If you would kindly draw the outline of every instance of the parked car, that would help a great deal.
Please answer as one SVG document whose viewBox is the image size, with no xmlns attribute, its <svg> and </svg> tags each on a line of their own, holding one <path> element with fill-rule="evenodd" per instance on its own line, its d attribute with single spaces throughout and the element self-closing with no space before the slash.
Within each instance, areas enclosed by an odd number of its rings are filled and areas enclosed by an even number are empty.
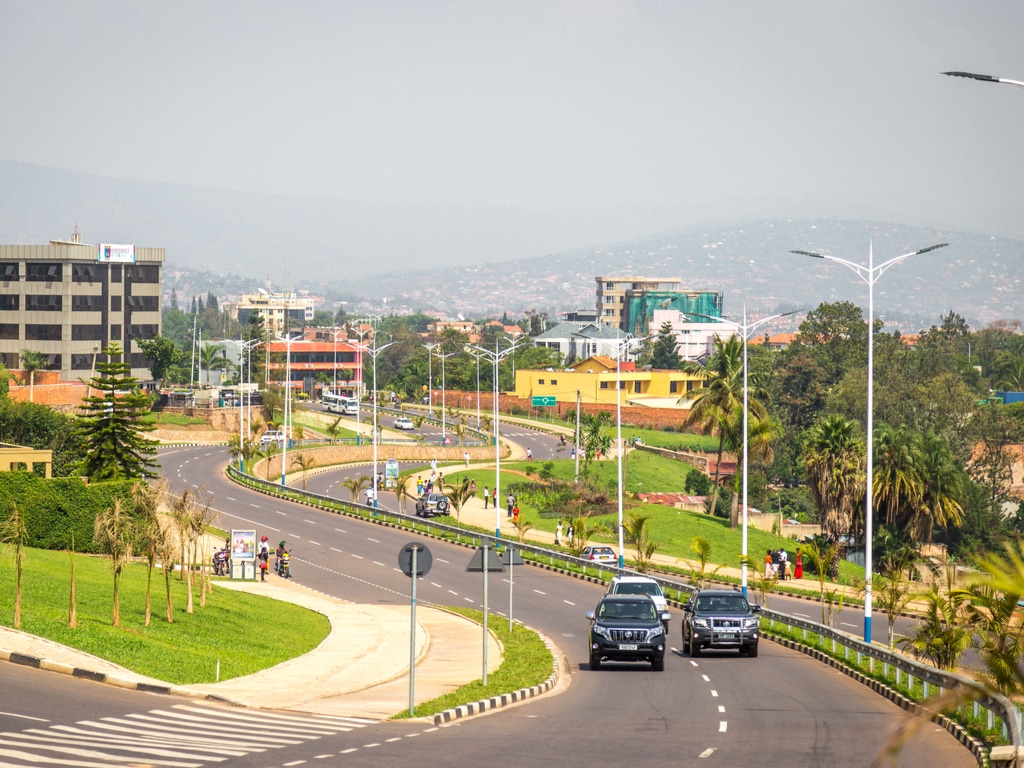
<svg viewBox="0 0 1024 768">
<path fill-rule="evenodd" d="M 613 563 L 617 561 L 617 557 L 613 549 L 607 546 L 587 546 L 583 548 L 580 556 L 584 559 L 601 562 L 611 562 Z"/>
<path fill-rule="evenodd" d="M 605 595 L 595 611 L 586 612 L 585 616 L 591 621 L 589 649 L 589 665 L 591 670 L 598 670 L 604 661 L 648 661 L 654 671 L 663 671 L 667 637 L 663 622 L 666 616 L 658 611 L 652 599 L 646 595 Z"/>
<path fill-rule="evenodd" d="M 394 428 L 398 430 L 412 430 L 415 428 L 412 420 L 407 417 L 397 417 L 394 423 Z"/>
<path fill-rule="evenodd" d="M 283 443 L 285 439 L 284 433 L 280 431 L 265 431 L 260 438 L 261 445 L 266 446 L 275 443 Z"/>
<path fill-rule="evenodd" d="M 427 517 L 448 514 L 450 503 L 447 497 L 440 493 L 430 493 L 421 495 L 416 501 L 416 515 L 422 517 Z"/>
<path fill-rule="evenodd" d="M 644 576 L 619 575 L 612 578 L 605 594 L 614 595 L 647 595 L 652 599 L 659 611 L 663 613 L 667 611 L 667 599 L 660 585 L 654 579 Z"/>
<path fill-rule="evenodd" d="M 682 619 L 682 630 L 683 652 L 695 657 L 704 649 L 721 650 L 731 649 L 752 657 L 758 656 L 759 630 L 759 618 L 756 614 L 761 611 L 761 606 L 749 604 L 743 594 L 736 590 L 699 590 L 691 595 L 690 600 L 684 608 Z"/>
</svg>

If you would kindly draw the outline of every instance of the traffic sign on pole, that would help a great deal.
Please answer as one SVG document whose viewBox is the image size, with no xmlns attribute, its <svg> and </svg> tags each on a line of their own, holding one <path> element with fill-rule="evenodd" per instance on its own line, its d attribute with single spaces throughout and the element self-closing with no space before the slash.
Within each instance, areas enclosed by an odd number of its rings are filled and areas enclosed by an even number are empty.
<svg viewBox="0 0 1024 768">
<path fill-rule="evenodd" d="M 544 396 L 534 395 L 531 399 L 531 403 L 532 407 L 552 407 L 556 406 L 557 402 L 556 396 Z"/>
</svg>

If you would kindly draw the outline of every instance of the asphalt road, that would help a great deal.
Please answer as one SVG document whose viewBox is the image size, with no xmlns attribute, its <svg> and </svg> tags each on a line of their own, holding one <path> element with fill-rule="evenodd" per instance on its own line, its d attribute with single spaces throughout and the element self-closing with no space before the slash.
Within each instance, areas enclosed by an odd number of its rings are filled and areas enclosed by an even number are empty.
<svg viewBox="0 0 1024 768">
<path fill-rule="evenodd" d="M 416 763 L 591 766 L 608 762 L 658 766 L 699 764 L 704 760 L 729 766 L 780 763 L 821 766 L 869 766 L 885 738 L 905 717 L 898 708 L 842 675 L 798 653 L 764 642 L 758 660 L 708 652 L 695 660 L 679 654 L 678 620 L 671 627 L 672 652 L 662 673 L 651 672 L 647 665 L 607 664 L 599 672 L 587 669 L 585 610 L 593 608 L 602 593 L 599 587 L 527 566 L 515 570 L 513 616 L 544 633 L 559 648 L 559 663 L 567 683 L 551 695 L 439 728 L 420 722 L 372 722 L 281 713 L 254 713 L 107 687 L 91 682 L 8 664 L 0 665 L 5 705 L 0 708 L 0 765 L 112 765 L 104 755 L 116 752 L 122 765 L 286 767 L 295 765 L 406 766 Z M 164 472 L 174 487 L 203 485 L 212 493 L 224 527 L 253 527 L 287 540 L 294 551 L 295 580 L 322 591 L 362 603 L 409 604 L 409 580 L 398 570 L 397 553 L 413 534 L 282 502 L 241 489 L 223 478 L 226 448 L 184 448 L 160 451 Z M 465 570 L 472 550 L 430 539 L 435 566 L 417 589 L 420 602 L 481 607 L 482 580 Z M 974 765 L 970 755 L 946 733 L 926 723 L 898 756 L 896 764 L 913 768 Z M 507 618 L 510 595 L 506 576 L 490 579 L 491 612 Z M 813 614 L 814 604 L 797 603 Z"/>
</svg>

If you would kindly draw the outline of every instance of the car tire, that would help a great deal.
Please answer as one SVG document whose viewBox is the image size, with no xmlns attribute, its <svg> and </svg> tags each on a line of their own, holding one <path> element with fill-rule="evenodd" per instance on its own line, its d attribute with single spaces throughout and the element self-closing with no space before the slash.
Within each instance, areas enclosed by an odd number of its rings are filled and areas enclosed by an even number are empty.
<svg viewBox="0 0 1024 768">
<path fill-rule="evenodd" d="M 441 500 L 437 504 L 437 510 L 442 513 L 446 513 L 449 507 L 449 502 Z"/>
<path fill-rule="evenodd" d="M 689 654 L 689 639 L 686 637 L 685 628 L 682 632 L 682 652 L 685 656 Z"/>
<path fill-rule="evenodd" d="M 748 657 L 752 658 L 756 658 L 758 655 L 758 644 L 757 643 L 750 645 L 747 649 L 747 653 Z"/>
<path fill-rule="evenodd" d="M 589 661 L 589 668 L 594 671 L 600 670 L 601 666 L 601 662 L 600 657 L 596 657 L 591 653 Z"/>
<path fill-rule="evenodd" d="M 689 645 L 689 655 L 695 658 L 700 656 L 701 650 L 701 646 L 697 643 L 693 634 L 691 634 Z"/>
<path fill-rule="evenodd" d="M 665 667 L 665 662 L 664 657 L 660 658 L 652 659 L 651 666 L 653 671 L 660 672 L 664 671 Z"/>
</svg>

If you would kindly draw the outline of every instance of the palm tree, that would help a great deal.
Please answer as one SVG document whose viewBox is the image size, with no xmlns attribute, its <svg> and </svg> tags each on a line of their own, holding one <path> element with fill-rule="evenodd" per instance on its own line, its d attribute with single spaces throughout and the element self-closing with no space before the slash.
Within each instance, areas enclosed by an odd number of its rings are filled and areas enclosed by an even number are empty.
<svg viewBox="0 0 1024 768">
<path fill-rule="evenodd" d="M 891 525 L 903 524 L 920 507 L 924 492 L 924 484 L 921 472 L 922 456 L 915 434 L 904 428 L 895 428 L 883 423 L 876 429 L 874 451 L 875 468 L 873 486 L 876 508 L 885 510 L 887 522 Z"/>
<path fill-rule="evenodd" d="M 307 490 L 308 476 L 308 472 L 316 466 L 316 460 L 314 456 L 307 456 L 303 453 L 299 453 L 293 457 L 292 463 L 292 467 L 298 467 L 302 473 L 302 481 L 303 491 Z"/>
<path fill-rule="evenodd" d="M 924 490 L 919 510 L 913 522 L 913 530 L 918 541 L 931 541 L 932 526 L 959 526 L 962 521 L 963 509 L 959 499 L 963 498 L 964 488 L 964 476 L 954 460 L 948 443 L 929 432 L 922 437 L 922 470 L 924 482 Z"/>
<path fill-rule="evenodd" d="M 720 480 L 722 457 L 727 445 L 728 436 L 731 430 L 733 437 L 731 441 L 734 445 L 737 430 L 736 417 L 737 410 L 742 417 L 743 386 L 742 341 L 737 335 L 725 340 L 717 335 L 714 340 L 714 352 L 705 367 L 691 361 L 684 364 L 683 371 L 704 375 L 704 382 L 701 387 L 680 397 L 680 401 L 691 400 L 691 408 L 683 427 L 698 426 L 704 434 L 718 436 L 717 459 L 710 507 L 713 511 L 717 503 Z M 765 414 L 764 406 L 748 394 L 748 405 L 752 413 Z"/>
<path fill-rule="evenodd" d="M 21 364 L 22 370 L 29 374 L 30 386 L 30 402 L 34 402 L 34 382 L 35 372 L 46 367 L 47 362 L 45 357 L 38 350 L 22 349 L 21 354 Z"/>
<path fill-rule="evenodd" d="M 592 461 L 599 452 L 606 452 L 611 444 L 611 436 L 605 433 L 605 426 L 611 423 L 611 414 L 605 410 L 591 414 L 584 414 L 581 419 L 581 438 L 583 454 L 583 473 L 586 474 Z"/>
<path fill-rule="evenodd" d="M 649 540 L 648 524 L 650 516 L 631 513 L 623 524 L 626 535 L 635 548 L 636 554 L 635 560 L 636 570 L 642 573 L 648 572 L 651 568 L 653 556 L 657 549 L 658 544 Z"/>
<path fill-rule="evenodd" d="M 159 486 L 152 486 L 140 482 L 133 484 L 132 493 L 133 510 L 136 528 L 137 549 L 145 556 L 147 563 L 147 580 L 145 594 L 145 613 L 144 626 L 150 626 L 151 618 L 151 587 L 153 571 L 163 541 L 168 536 L 161 524 L 158 513 L 158 506 L 166 491 L 166 480 Z"/>
<path fill-rule="evenodd" d="M 361 492 L 370 485 L 370 478 L 366 475 L 358 477 L 349 477 L 339 484 L 350 491 L 350 500 L 356 502 Z"/>
<path fill-rule="evenodd" d="M 522 544 L 525 540 L 527 533 L 535 528 L 535 525 L 521 517 L 519 520 L 513 521 L 513 526 L 518 541 Z"/>
<path fill-rule="evenodd" d="M 113 626 L 120 626 L 119 594 L 120 582 L 124 567 L 131 557 L 134 534 L 134 521 L 129 511 L 125 509 L 121 499 L 114 498 L 112 505 L 95 516 L 94 538 L 110 556 L 113 575 L 113 598 L 112 621 Z"/>
<path fill-rule="evenodd" d="M 933 586 L 922 596 L 926 606 L 924 618 L 898 643 L 919 658 L 926 658 L 942 670 L 953 670 L 972 643 L 973 630 L 968 614 L 968 600 L 962 593 L 955 591 L 945 593 Z"/>
<path fill-rule="evenodd" d="M 399 507 L 400 512 L 405 513 L 408 499 L 414 496 L 414 486 L 412 483 L 410 475 L 402 475 L 395 479 L 394 491 Z"/>
<path fill-rule="evenodd" d="M 855 433 L 855 423 L 838 415 L 827 417 L 814 425 L 809 432 L 803 451 L 803 457 L 808 490 L 818 510 L 823 533 L 828 540 L 834 543 L 855 529 L 860 505 L 865 493 L 865 451 L 863 443 Z M 833 577 L 837 575 L 837 569 L 829 567 L 829 571 Z"/>
<path fill-rule="evenodd" d="M 22 587 L 22 579 L 25 549 L 28 543 L 28 533 L 24 516 L 14 502 L 8 502 L 9 512 L 7 519 L 0 526 L 0 542 L 7 546 L 13 547 L 14 551 L 16 586 L 14 609 L 14 626 L 17 630 L 21 625 Z"/>
<path fill-rule="evenodd" d="M 455 510 L 457 523 L 459 522 L 462 506 L 474 495 L 470 489 L 470 481 L 464 477 L 460 484 L 446 489 L 445 494 L 448 498 L 451 506 Z"/>
<path fill-rule="evenodd" d="M 202 377 L 202 370 L 205 369 L 207 374 L 206 383 L 210 385 L 210 372 L 215 368 L 229 369 L 234 367 L 234 363 L 223 355 L 224 347 L 219 344 L 213 344 L 207 343 L 202 346 L 199 352 L 200 376 L 200 380 Z"/>
<path fill-rule="evenodd" d="M 690 569 L 694 585 L 698 590 L 706 587 L 710 578 L 716 574 L 722 566 L 717 564 L 710 572 L 708 570 L 712 546 L 709 540 L 702 536 L 693 537 L 690 548 L 696 556 L 698 567 Z"/>
</svg>

